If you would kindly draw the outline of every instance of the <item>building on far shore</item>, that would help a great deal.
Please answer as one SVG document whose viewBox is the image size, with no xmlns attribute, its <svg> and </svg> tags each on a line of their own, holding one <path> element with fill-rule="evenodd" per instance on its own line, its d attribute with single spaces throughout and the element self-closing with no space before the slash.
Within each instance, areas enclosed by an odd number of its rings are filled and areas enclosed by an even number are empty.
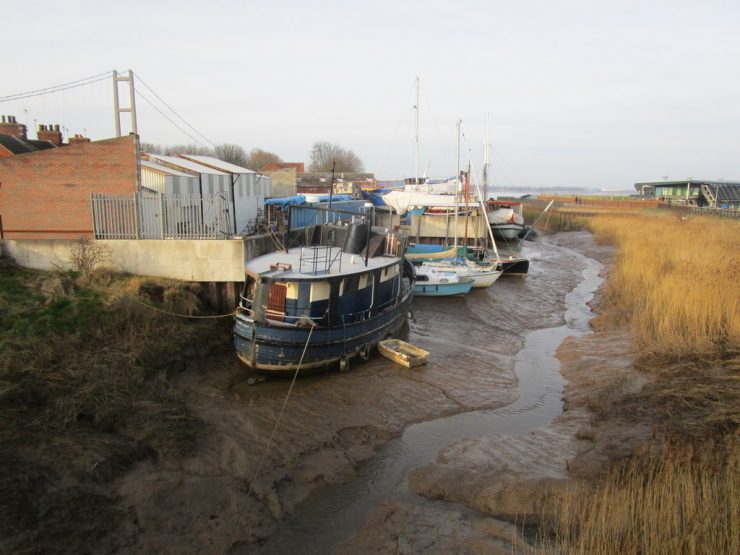
<svg viewBox="0 0 740 555">
<path fill-rule="evenodd" d="M 375 178 L 373 173 L 346 172 L 335 172 L 334 179 L 333 193 L 338 194 L 355 194 L 360 188 L 375 185 Z M 331 172 L 308 172 L 300 175 L 297 184 L 297 194 L 329 194 L 331 186 Z"/>
<path fill-rule="evenodd" d="M 271 197 L 289 197 L 297 194 L 297 187 L 298 175 L 305 173 L 305 165 L 301 162 L 282 162 L 278 163 L 268 163 L 261 171 L 262 174 L 271 178 L 272 190 Z"/>
<path fill-rule="evenodd" d="M 644 182 L 635 183 L 634 187 L 642 198 L 651 199 L 656 199 L 675 204 L 704 207 L 738 207 L 740 203 L 740 181 L 702 180 L 689 179 L 680 181 L 670 181 Z"/>
</svg>

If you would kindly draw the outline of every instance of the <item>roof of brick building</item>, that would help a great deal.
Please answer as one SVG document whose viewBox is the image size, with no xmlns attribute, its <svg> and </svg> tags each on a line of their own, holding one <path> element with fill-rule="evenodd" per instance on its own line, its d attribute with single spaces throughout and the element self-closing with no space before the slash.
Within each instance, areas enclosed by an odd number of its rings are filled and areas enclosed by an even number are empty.
<svg viewBox="0 0 740 555">
<path fill-rule="evenodd" d="M 22 154 L 35 151 L 38 149 L 27 142 L 10 135 L 0 135 L 0 144 L 13 154 Z"/>
</svg>

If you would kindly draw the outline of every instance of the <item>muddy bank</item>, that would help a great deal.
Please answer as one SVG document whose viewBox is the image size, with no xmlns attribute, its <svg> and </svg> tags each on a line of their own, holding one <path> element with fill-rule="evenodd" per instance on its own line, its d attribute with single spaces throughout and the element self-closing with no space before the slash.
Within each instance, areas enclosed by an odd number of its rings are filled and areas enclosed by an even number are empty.
<svg viewBox="0 0 740 555">
<path fill-rule="evenodd" d="M 405 548 L 395 552 L 414 553 L 421 549 L 439 552 L 447 551 L 446 539 L 433 535 L 420 538 L 413 531 L 432 528 L 428 523 L 440 512 L 470 511 L 470 515 L 463 526 L 452 521 L 457 552 L 468 553 L 489 552 L 528 552 L 531 547 L 519 534 L 529 520 L 533 525 L 566 487 L 571 489 L 580 487 L 603 470 L 606 463 L 624 457 L 651 436 L 651 424 L 615 420 L 595 422 L 592 410 L 603 405 L 610 399 L 641 388 L 646 378 L 633 369 L 633 351 L 628 333 L 585 333 L 566 337 L 556 351 L 560 372 L 567 381 L 562 393 L 563 412 L 551 422 L 524 435 L 503 433 L 492 435 L 466 437 L 441 449 L 433 462 L 411 471 L 408 477 L 408 487 L 414 493 L 436 502 L 429 504 L 410 498 L 400 507 L 390 502 L 379 505 L 365 527 L 342 545 L 340 552 L 391 552 L 392 539 L 397 536 Z M 564 234 L 554 239 L 563 244 L 609 264 L 609 250 L 598 247 L 577 234 Z M 508 538 L 501 538 L 496 529 L 477 535 L 473 543 L 468 542 L 469 529 L 489 530 L 481 525 L 492 520 L 514 526 Z"/>
<path fill-rule="evenodd" d="M 334 485 L 351 484 L 380 448 L 399 436 L 408 425 L 444 416 L 510 405 L 517 397 L 517 381 L 514 372 L 515 358 L 529 330 L 561 324 L 565 294 L 580 281 L 580 258 L 546 240 L 526 246 L 533 265 L 529 278 L 502 280 L 489 290 L 477 291 L 462 299 L 417 299 L 413 306 L 414 317 L 406 333 L 409 340 L 433 353 L 429 364 L 421 370 L 405 370 L 380 357 L 352 368 L 348 374 L 328 374 L 298 381 L 259 476 L 254 477 L 287 391 L 288 383 L 280 380 L 248 387 L 248 374 L 225 352 L 203 367 L 172 376 L 173 385 L 205 428 L 195 454 L 179 459 L 175 457 L 142 462 L 116 482 L 116 494 L 128 518 L 111 538 L 112 547 L 134 552 L 230 551 L 251 552 L 260 545 L 266 553 L 281 550 L 268 539 L 291 538 L 289 515 L 309 509 L 321 493 Z M 290 539 L 283 545 L 290 551 Z"/>
</svg>

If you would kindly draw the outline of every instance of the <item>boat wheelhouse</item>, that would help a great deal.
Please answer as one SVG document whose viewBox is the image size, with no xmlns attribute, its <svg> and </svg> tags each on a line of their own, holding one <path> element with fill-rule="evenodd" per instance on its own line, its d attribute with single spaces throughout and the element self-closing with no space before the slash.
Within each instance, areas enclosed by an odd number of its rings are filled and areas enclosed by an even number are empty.
<svg viewBox="0 0 740 555">
<path fill-rule="evenodd" d="M 349 360 L 357 355 L 366 360 L 379 341 L 393 336 L 405 322 L 412 298 L 415 276 L 413 266 L 403 258 L 406 237 L 381 228 L 370 228 L 368 223 L 349 225 L 343 247 L 319 245 L 298 247 L 257 257 L 247 263 L 245 286 L 235 318 L 234 341 L 238 356 L 247 365 L 264 374 L 291 374 L 300 365 L 300 371 L 320 370 L 337 363 L 341 370 L 347 369 Z"/>
</svg>

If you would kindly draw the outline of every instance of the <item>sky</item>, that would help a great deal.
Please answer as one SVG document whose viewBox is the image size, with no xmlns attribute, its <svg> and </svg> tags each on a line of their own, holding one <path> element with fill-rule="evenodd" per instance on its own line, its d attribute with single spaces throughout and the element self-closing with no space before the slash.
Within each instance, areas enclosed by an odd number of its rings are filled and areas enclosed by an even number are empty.
<svg viewBox="0 0 740 555">
<path fill-rule="evenodd" d="M 635 182 L 664 179 L 740 179 L 740 2 L 698 1 L 455 1 L 217 1 L 24 1 L 4 5 L 0 65 L 0 112 L 30 125 L 59 123 L 69 134 L 82 133 L 94 140 L 115 136 L 111 79 L 60 92 L 4 102 L 1 97 L 42 89 L 107 72 L 133 70 L 137 87 L 137 122 L 141 141 L 160 144 L 231 143 L 273 151 L 287 161 L 307 161 L 314 141 L 328 141 L 353 150 L 379 179 L 396 179 L 415 175 L 416 81 L 419 77 L 419 166 L 435 178 L 455 175 L 457 164 L 457 120 L 462 120 L 461 160 L 480 173 L 487 129 L 494 186 L 630 189 Z M 120 83 L 121 105 L 126 106 L 128 90 Z M 123 132 L 131 130 L 127 114 L 123 114 Z M 181 127 L 182 131 L 150 105 L 149 101 Z"/>
</svg>

